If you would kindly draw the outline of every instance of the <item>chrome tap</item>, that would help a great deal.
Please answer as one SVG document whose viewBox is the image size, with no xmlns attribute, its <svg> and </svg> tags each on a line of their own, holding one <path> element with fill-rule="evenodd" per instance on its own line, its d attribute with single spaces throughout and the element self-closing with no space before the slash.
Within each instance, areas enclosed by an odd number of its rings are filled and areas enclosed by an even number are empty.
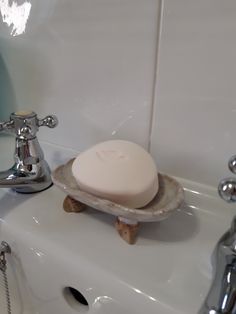
<svg viewBox="0 0 236 314">
<path fill-rule="evenodd" d="M 222 237 L 219 241 L 213 253 L 213 262 L 214 278 L 209 293 L 199 313 L 200 314 L 236 314 L 236 216 L 232 222 L 231 227 Z M 221 181 L 218 187 L 219 194 L 222 199 L 230 203 L 236 202 L 236 179 L 232 178 L 228 178 Z M 228 165 L 230 170 L 236 175 L 236 156 L 233 156 L 229 161 Z"/>
<path fill-rule="evenodd" d="M 12 113 L 10 116 L 10 120 L 6 122 L 0 122 L 0 131 L 7 131 L 15 134 L 15 142 L 14 165 L 8 170 L 0 172 L 0 188 L 11 188 L 20 193 L 29 193 L 38 192 L 46 189 L 52 185 L 49 166 L 45 160 L 43 152 L 39 144 L 36 134 L 40 126 L 46 126 L 50 128 L 57 127 L 58 121 L 55 116 L 51 115 L 39 120 L 35 112 L 29 111 L 22 111 L 20 112 Z"/>
<path fill-rule="evenodd" d="M 223 200 L 224 200 L 227 202 L 232 203 L 236 202 L 236 178 L 234 178 L 230 177 L 230 178 L 223 179 L 220 183 L 218 189 L 219 194 Z M 233 174 L 236 174 L 236 155 L 235 155 L 231 157 L 228 163 L 228 166 L 230 170 Z"/>
</svg>

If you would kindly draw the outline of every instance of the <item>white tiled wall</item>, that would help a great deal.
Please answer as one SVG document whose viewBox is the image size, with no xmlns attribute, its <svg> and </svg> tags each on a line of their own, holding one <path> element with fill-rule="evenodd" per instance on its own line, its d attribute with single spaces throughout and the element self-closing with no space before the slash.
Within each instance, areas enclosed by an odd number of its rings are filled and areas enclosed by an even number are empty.
<svg viewBox="0 0 236 314">
<path fill-rule="evenodd" d="M 0 62 L 1 80 L 6 80 L 4 84 L 5 94 L 0 99 L 2 118 L 13 110 L 20 108 L 31 108 L 42 116 L 51 113 L 57 114 L 60 124 L 56 130 L 41 129 L 39 137 L 43 140 L 78 150 L 82 150 L 100 141 L 115 138 L 125 138 L 136 142 L 147 148 L 149 137 L 154 76 L 155 72 L 157 34 L 158 30 L 159 0 L 43 0 L 17 1 L 0 0 L 0 8 L 7 7 L 9 16 L 14 3 L 19 11 L 21 6 L 27 3 L 31 3 L 31 9 L 24 33 L 17 36 L 11 36 L 13 26 L 1 21 L 0 26 Z M 1 19 L 4 20 L 3 11 Z"/>
<path fill-rule="evenodd" d="M 43 116 L 49 113 L 56 113 L 61 123 L 55 130 L 41 128 L 40 135 L 41 140 L 80 151 L 100 141 L 115 138 L 122 138 L 134 141 L 148 148 L 151 128 L 151 151 L 156 159 L 159 169 L 170 174 L 217 186 L 219 179 L 228 174 L 226 164 L 229 156 L 235 153 L 234 136 L 236 132 L 236 4 L 235 0 L 64 0 L 12 0 L 0 0 L 0 119 L 5 119 L 10 112 L 21 108 L 31 108 Z M 157 52 L 160 15 L 161 17 L 161 35 Z M 163 10 L 160 14 L 161 2 Z M 155 86 L 155 100 L 153 97 Z M 154 101 L 154 115 L 152 115 Z"/>
<path fill-rule="evenodd" d="M 231 174 L 227 169 L 227 163 L 230 156 L 236 153 L 235 137 L 236 133 L 236 0 L 164 0 L 164 7 L 162 21 L 162 28 L 159 55 L 155 102 L 155 109 L 152 138 L 152 152 L 160 169 L 171 174 L 212 185 L 216 187 L 220 179 Z"/>
</svg>

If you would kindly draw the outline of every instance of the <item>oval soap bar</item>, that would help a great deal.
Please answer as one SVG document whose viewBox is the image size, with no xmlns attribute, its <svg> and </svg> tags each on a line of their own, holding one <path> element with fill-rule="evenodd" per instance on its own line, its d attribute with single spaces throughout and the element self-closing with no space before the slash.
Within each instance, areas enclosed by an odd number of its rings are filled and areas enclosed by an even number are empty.
<svg viewBox="0 0 236 314">
<path fill-rule="evenodd" d="M 97 144 L 83 153 L 79 154 L 72 164 L 72 172 L 81 190 L 82 190 L 97 196 L 114 202 L 130 208 L 141 208 L 150 202 L 154 197 L 158 190 L 158 177 L 155 163 L 150 154 L 137 144 L 131 142 L 120 140 L 112 140 Z"/>
</svg>

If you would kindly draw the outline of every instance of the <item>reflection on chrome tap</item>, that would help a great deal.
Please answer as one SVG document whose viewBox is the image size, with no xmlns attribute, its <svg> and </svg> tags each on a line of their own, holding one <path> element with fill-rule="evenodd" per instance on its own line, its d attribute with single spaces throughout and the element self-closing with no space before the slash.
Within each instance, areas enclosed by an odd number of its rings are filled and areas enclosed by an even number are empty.
<svg viewBox="0 0 236 314">
<path fill-rule="evenodd" d="M 214 252 L 214 279 L 211 288 L 207 297 L 199 313 L 200 314 L 236 314 L 236 302 L 235 304 L 236 296 L 236 256 L 235 251 L 236 235 L 235 231 L 236 223 L 236 219 L 234 219 L 232 223 L 231 229 L 222 237 L 218 243 Z"/>
<path fill-rule="evenodd" d="M 44 190 L 52 185 L 52 183 L 49 166 L 45 160 L 43 152 L 36 137 L 39 127 L 44 126 L 51 128 L 56 127 L 58 122 L 56 117 L 52 115 L 39 120 L 35 112 L 29 111 L 22 111 L 20 112 L 12 113 L 8 122 L 0 122 L 0 131 L 7 131 L 15 134 L 15 145 L 14 164 L 10 169 L 0 172 L 0 188 L 12 188 L 16 191 L 22 193 L 29 193 L 38 192 Z"/>
<path fill-rule="evenodd" d="M 17 3 L 17 1 L 1 0 L 0 1 L 0 10 L 2 18 L 2 21 L 12 28 L 10 34 L 13 36 L 17 36 L 23 34 L 25 31 L 27 23 L 30 13 L 32 5 L 29 1 L 26 1 L 20 4 Z"/>
<path fill-rule="evenodd" d="M 236 314 L 236 216 L 232 222 L 230 230 L 227 231 L 218 242 L 213 255 L 213 261 L 214 275 L 212 284 L 209 292 L 199 313 L 200 314 Z M 230 203 L 236 203 L 236 178 L 228 178 L 220 181 L 218 188 L 219 195 L 224 200 Z M 228 165 L 230 170 L 236 175 L 236 156 L 233 156 L 229 161 Z"/>
</svg>

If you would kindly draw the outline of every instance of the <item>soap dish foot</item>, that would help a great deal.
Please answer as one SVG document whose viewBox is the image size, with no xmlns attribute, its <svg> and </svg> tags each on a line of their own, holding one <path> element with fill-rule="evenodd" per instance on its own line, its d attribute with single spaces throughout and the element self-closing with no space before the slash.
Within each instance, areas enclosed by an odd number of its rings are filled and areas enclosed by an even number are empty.
<svg viewBox="0 0 236 314">
<path fill-rule="evenodd" d="M 135 244 L 138 232 L 139 227 L 139 223 L 137 222 L 129 221 L 128 219 L 124 219 L 121 217 L 117 217 L 115 224 L 115 227 L 122 239 L 128 243 L 129 244 Z"/>
<path fill-rule="evenodd" d="M 69 196 L 66 196 L 63 203 L 63 207 L 66 212 L 76 212 L 76 213 L 84 211 L 86 208 L 86 204 L 82 203 L 81 202 L 74 199 L 68 195 Z"/>
</svg>

